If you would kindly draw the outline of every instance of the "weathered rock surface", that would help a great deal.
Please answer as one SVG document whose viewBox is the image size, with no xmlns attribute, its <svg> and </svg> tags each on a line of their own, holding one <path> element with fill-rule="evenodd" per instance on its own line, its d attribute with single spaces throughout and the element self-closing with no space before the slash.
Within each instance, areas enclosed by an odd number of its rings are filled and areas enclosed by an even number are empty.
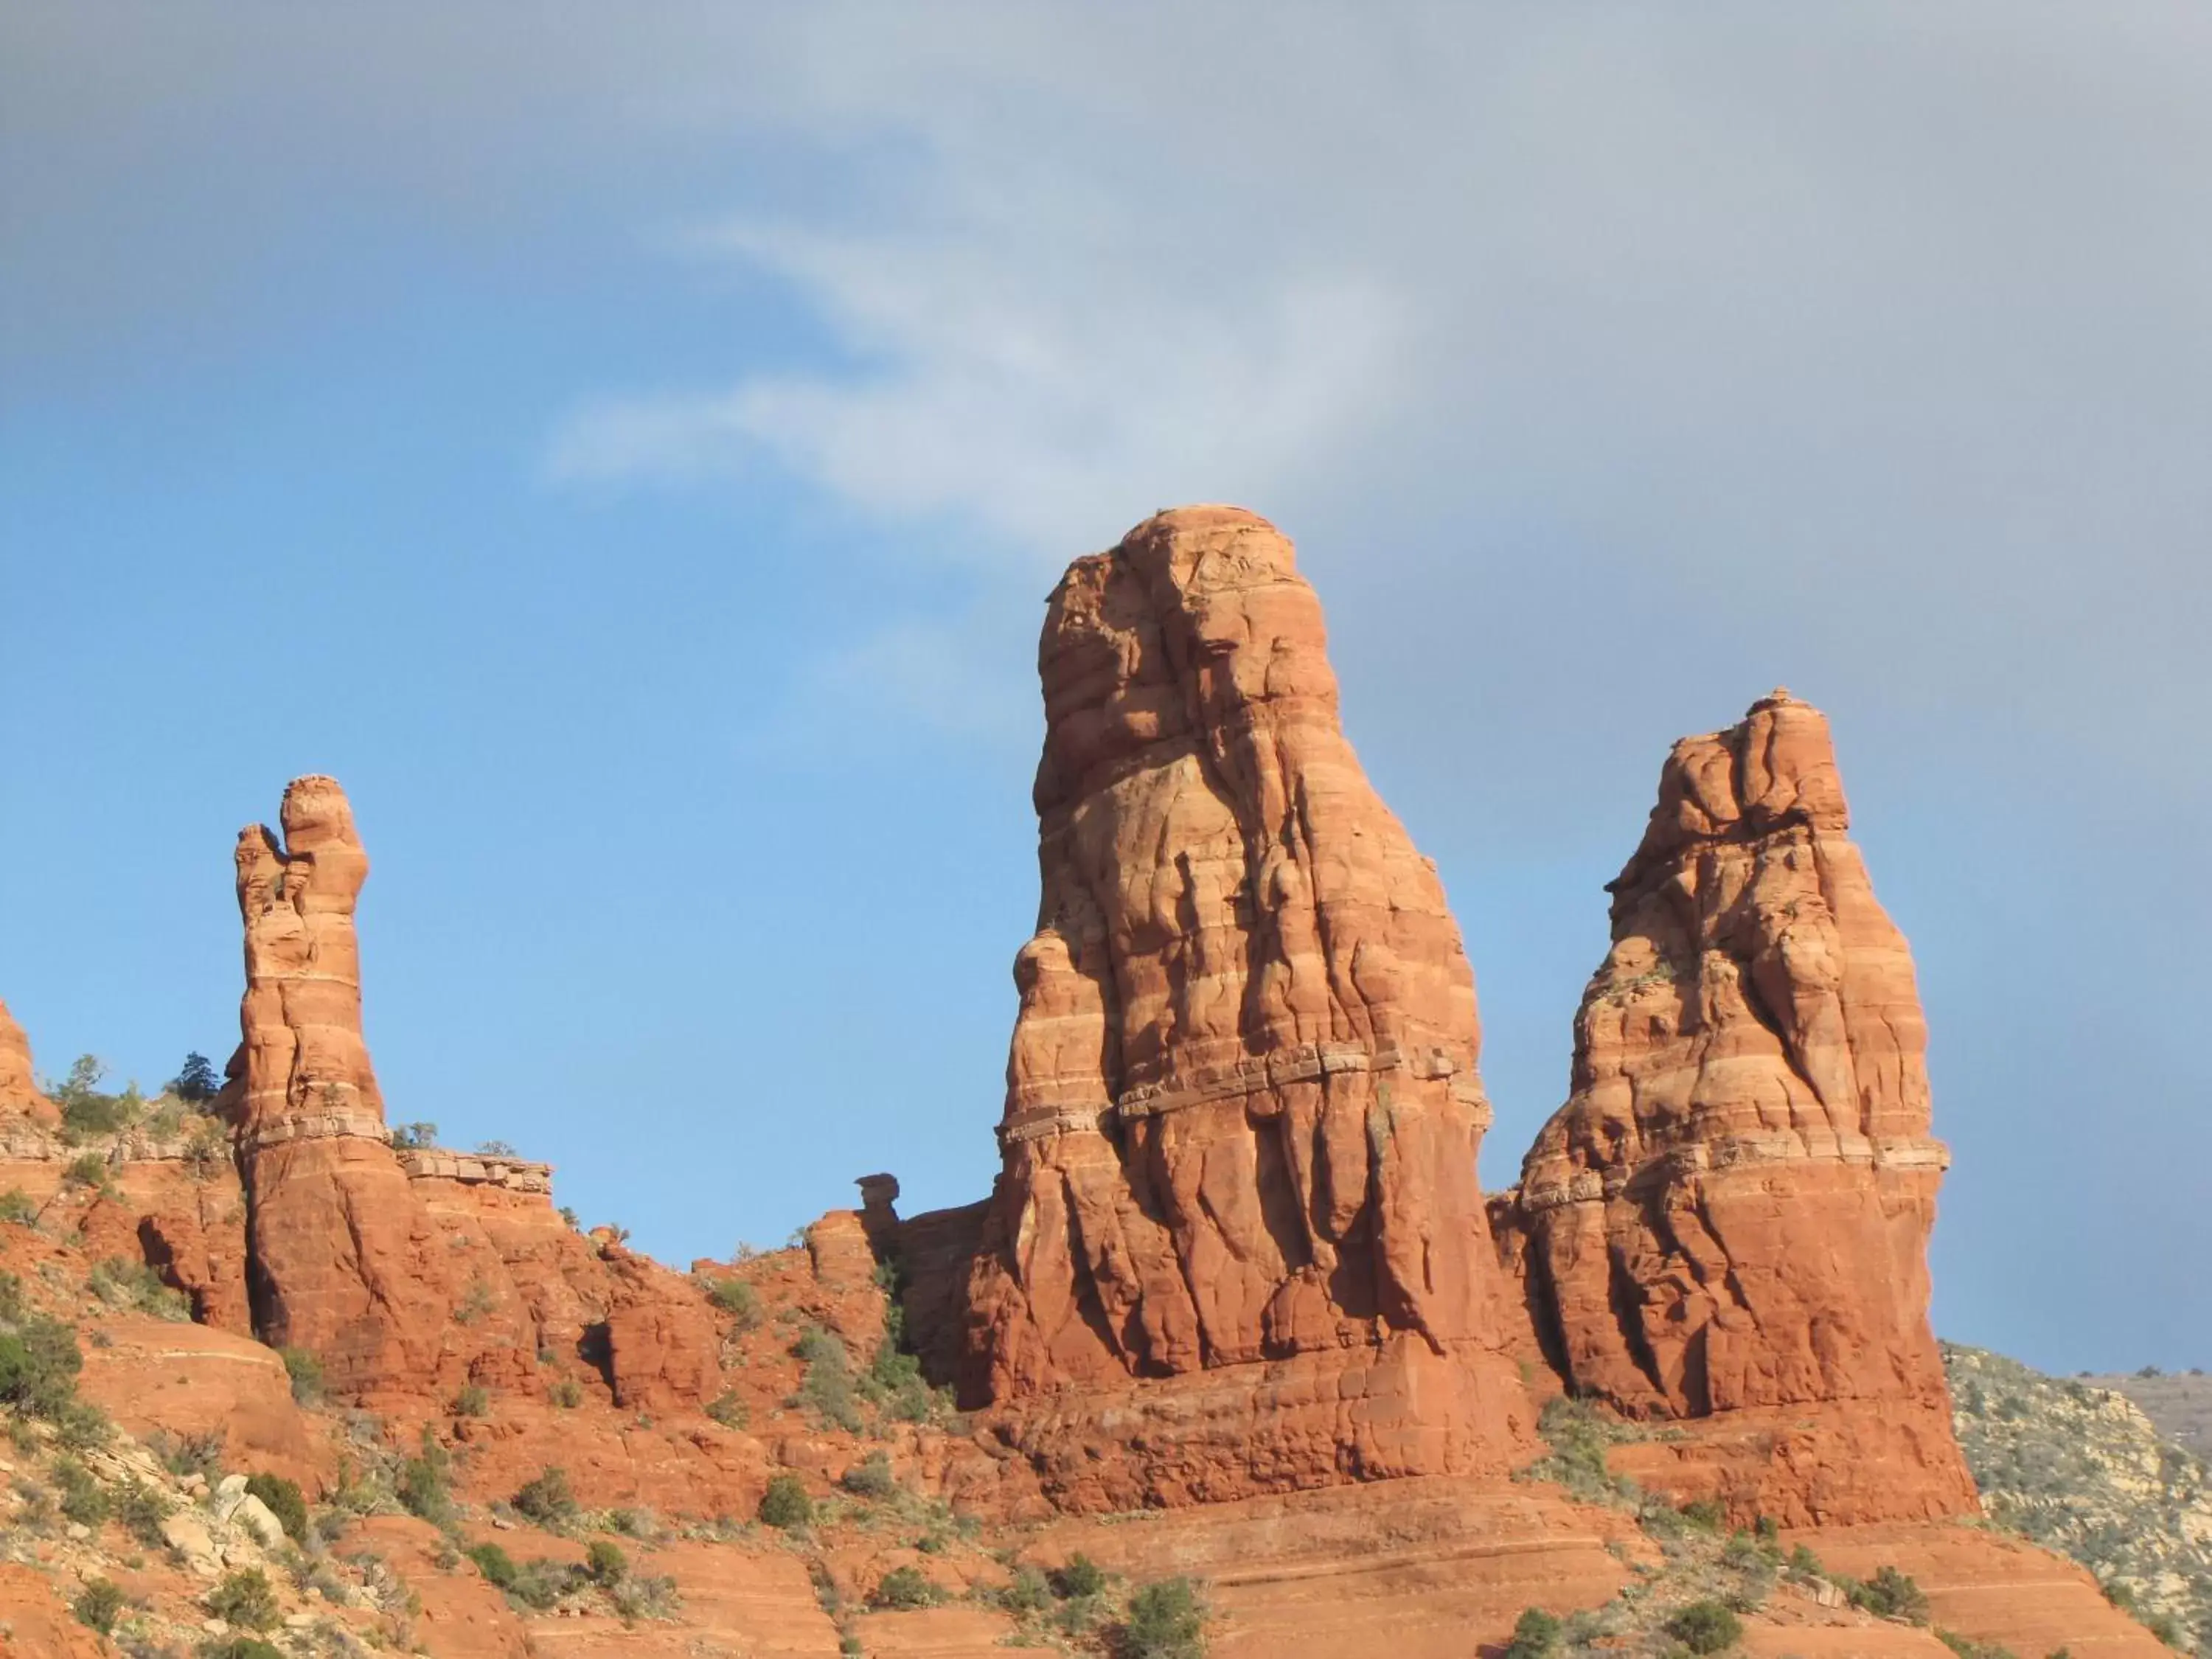
<svg viewBox="0 0 2212 1659">
<path fill-rule="evenodd" d="M 334 779 L 313 775 L 295 780 L 283 798 L 283 839 L 263 826 L 241 831 L 235 854 L 237 896 L 245 927 L 246 988 L 241 1006 L 242 1043 L 223 1104 L 235 1116 L 237 1154 L 248 1194 L 248 1287 L 256 1329 L 266 1342 L 313 1352 L 334 1391 L 349 1395 L 439 1391 L 466 1375 L 481 1382 L 524 1380 L 531 1364 L 513 1287 L 497 1261 L 459 1261 L 428 1217 L 388 1144 L 380 1097 L 362 1035 L 359 955 L 353 915 L 369 867 L 344 794 Z"/>
<path fill-rule="evenodd" d="M 15 1115 L 30 1118 L 45 1126 L 58 1122 L 58 1113 L 36 1085 L 28 1040 L 21 1027 L 11 1016 L 4 1002 L 0 1002 L 0 1116 Z"/>
<path fill-rule="evenodd" d="M 1048 730 L 1036 783 L 1042 888 L 1038 930 L 1015 963 L 1021 1006 L 1011 1047 L 999 1179 L 969 1284 L 964 1397 L 975 1405 L 1326 1355 L 1331 1376 L 1293 1382 L 1331 1395 L 1322 1419 L 1302 1423 L 1246 1460 L 1252 1488 L 1340 1476 L 1347 1402 L 1368 1393 L 1342 1375 L 1416 1345 L 1456 1372 L 1449 1387 L 1388 1392 L 1416 1419 L 1369 1425 L 1369 1448 L 1427 1443 L 1449 1397 L 1460 1419 L 1407 1474 L 1492 1462 L 1523 1444 L 1531 1413 L 1505 1351 L 1522 1315 L 1489 1249 L 1474 1158 L 1490 1115 L 1476 1073 L 1479 1034 L 1472 975 L 1436 873 L 1369 785 L 1341 732 L 1319 603 L 1283 536 L 1254 514 L 1206 506 L 1163 513 L 1108 552 L 1076 561 L 1052 596 L 1039 651 Z"/>
<path fill-rule="evenodd" d="M 1571 1389 L 1636 1415 L 1695 1418 L 1733 1411 L 1825 1406 L 1826 1458 L 1851 1457 L 1850 1424 L 1864 1425 L 1895 1456 L 1880 1480 L 1832 1480 L 1825 1508 L 1805 1496 L 1818 1484 L 1803 1468 L 1741 1477 L 1725 1497 L 1797 1523 L 1948 1514 L 1972 1508 L 1973 1490 L 1952 1437 L 1941 1361 L 1928 1324 L 1926 1249 L 1946 1149 L 1932 1139 L 1923 1018 L 1906 943 L 1877 902 L 1854 844 L 1825 718 L 1779 690 L 1731 729 L 1676 744 L 1642 845 L 1612 885 L 1613 944 L 1577 1013 L 1571 1097 L 1540 1133 L 1504 1222 L 1526 1230 L 1525 1265 L 1538 1328 Z"/>
</svg>

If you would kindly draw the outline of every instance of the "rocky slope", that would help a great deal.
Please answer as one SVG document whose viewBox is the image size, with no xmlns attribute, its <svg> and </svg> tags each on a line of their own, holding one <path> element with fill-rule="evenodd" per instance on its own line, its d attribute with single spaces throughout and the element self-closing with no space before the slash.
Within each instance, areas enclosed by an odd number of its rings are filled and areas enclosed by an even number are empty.
<svg viewBox="0 0 2212 1659">
<path fill-rule="evenodd" d="M 2151 1368 L 2134 1372 L 2089 1375 L 2077 1378 L 2089 1386 L 2124 1395 L 2155 1425 L 2161 1436 L 2200 1455 L 2212 1456 L 2212 1380 L 2201 1369 L 2172 1375 Z"/>
<path fill-rule="evenodd" d="M 1978 1349 L 1947 1344 L 1943 1349 L 1960 1439 L 1992 1521 L 2087 1565 L 2112 1595 L 2193 1647 L 2212 1633 L 2212 1476 L 2200 1455 L 2163 1436 L 2136 1404 L 2116 1390 L 2043 1375 L 2014 1360 Z"/>
</svg>

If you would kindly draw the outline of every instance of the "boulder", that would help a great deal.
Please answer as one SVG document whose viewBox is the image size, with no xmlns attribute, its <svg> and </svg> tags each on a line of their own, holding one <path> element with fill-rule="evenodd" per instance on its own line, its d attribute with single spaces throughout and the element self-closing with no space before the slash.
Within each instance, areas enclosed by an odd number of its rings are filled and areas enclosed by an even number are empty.
<svg viewBox="0 0 2212 1659">
<path fill-rule="evenodd" d="M 212 1531 L 203 1516 L 192 1510 L 177 1510 L 163 1519 L 160 1529 L 164 1542 L 181 1558 L 187 1570 L 200 1577 L 213 1578 L 222 1572 L 223 1563 Z"/>
</svg>

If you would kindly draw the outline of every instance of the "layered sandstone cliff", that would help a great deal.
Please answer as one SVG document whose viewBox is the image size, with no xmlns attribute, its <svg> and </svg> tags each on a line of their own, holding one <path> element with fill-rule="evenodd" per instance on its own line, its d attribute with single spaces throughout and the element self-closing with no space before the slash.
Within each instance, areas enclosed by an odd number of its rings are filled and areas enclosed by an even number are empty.
<svg viewBox="0 0 2212 1659">
<path fill-rule="evenodd" d="M 1972 1507 L 1973 1491 L 1951 1434 L 1942 1364 L 1928 1324 L 1927 1244 L 1947 1151 L 1931 1138 L 1924 1025 L 1906 943 L 1875 900 L 1849 824 L 1828 729 L 1819 711 L 1778 690 L 1733 728 L 1675 745 L 1643 843 L 1613 884 L 1613 944 L 1577 1013 L 1571 1098 L 1540 1133 L 1503 1222 L 1522 1230 L 1531 1305 L 1550 1353 L 1571 1389 L 1637 1415 L 1691 1419 L 1781 1409 L 1790 1422 L 1753 1438 L 1810 1433 L 1793 1474 L 1737 1471 L 1771 1513 L 1806 1520 L 1947 1513 Z"/>
<path fill-rule="evenodd" d="M 1039 927 L 1015 963 L 1020 998 L 1000 1137 L 1004 1161 L 969 1283 L 965 1394 L 975 1403 L 1027 1401 L 1059 1389 L 1310 1358 L 1291 1384 L 1299 1401 L 1357 1401 L 1282 1461 L 1288 1480 L 1332 1469 L 1402 1473 L 1481 1462 L 1522 1443 L 1528 1401 L 1503 1353 L 1521 1315 L 1487 1247 L 1474 1156 L 1489 1115 L 1476 1071 L 1479 1036 L 1472 975 L 1436 873 L 1369 785 L 1341 732 L 1318 600 L 1273 526 L 1234 507 L 1192 507 L 1147 520 L 1109 552 L 1076 561 L 1052 596 L 1039 652 L 1048 731 L 1036 788 L 1042 881 Z"/>
</svg>

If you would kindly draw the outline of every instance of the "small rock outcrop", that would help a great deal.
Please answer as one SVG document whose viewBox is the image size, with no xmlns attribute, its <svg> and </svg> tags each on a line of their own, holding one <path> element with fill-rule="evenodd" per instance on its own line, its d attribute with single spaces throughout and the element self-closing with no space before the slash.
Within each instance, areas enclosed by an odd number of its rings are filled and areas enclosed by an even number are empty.
<svg viewBox="0 0 2212 1659">
<path fill-rule="evenodd" d="M 0 1115 L 27 1118 L 45 1126 L 58 1123 L 58 1113 L 36 1085 L 28 1040 L 3 1003 L 0 1001 Z"/>
<path fill-rule="evenodd" d="M 261 825 L 241 831 L 235 854 L 236 892 L 244 927 L 246 988 L 241 1005 L 242 1040 L 221 1106 L 234 1122 L 238 1160 L 247 1193 L 248 1291 L 256 1332 L 271 1346 L 303 1348 L 317 1355 L 334 1390 L 349 1395 L 430 1391 L 464 1371 L 482 1380 L 527 1374 L 526 1338 L 503 1309 L 513 1298 L 497 1262 L 477 1265 L 474 1281 L 464 1287 L 443 1234 L 430 1220 L 388 1143 L 381 1099 L 362 1034 L 360 965 L 354 911 L 369 868 L 344 793 L 332 778 L 309 775 L 293 781 L 283 797 L 281 836 Z"/>
<path fill-rule="evenodd" d="M 1878 903 L 1855 845 L 1825 718 L 1779 690 L 1734 727 L 1675 745 L 1643 843 L 1611 886 L 1613 943 L 1577 1014 L 1571 1097 L 1540 1133 L 1501 1224 L 1520 1228 L 1535 1324 L 1570 1389 L 1638 1416 L 1691 1419 L 1780 1407 L 1850 1432 L 1795 1454 L 1818 1465 L 1850 1441 L 1854 1467 L 1808 1468 L 1759 1501 L 1784 1521 L 1950 1513 L 1972 1508 L 1972 1487 L 1951 1434 L 1942 1363 L 1929 1326 L 1926 1249 L 1947 1151 L 1932 1138 L 1923 1021 L 1907 944 Z"/>
<path fill-rule="evenodd" d="M 1370 786 L 1342 733 L 1319 602 L 1274 527 L 1237 508 L 1202 506 L 1165 513 L 1138 526 L 1112 551 L 1077 560 L 1052 595 L 1039 650 L 1048 730 L 1036 787 L 1042 881 L 1039 926 L 1014 965 L 1019 997 L 1000 1137 L 1004 1160 L 969 1286 L 964 1395 L 972 1403 L 1018 1401 L 1073 1387 L 1182 1376 L 1301 1356 L 1457 1367 L 1456 1376 L 1370 1389 L 1333 1373 L 1307 1403 L 1337 1402 L 1339 1420 L 1294 1429 L 1319 1441 L 1284 1454 L 1289 1481 L 1310 1477 L 1301 1460 L 1402 1472 L 1473 1464 L 1519 1443 L 1527 1399 L 1504 1352 L 1522 1315 L 1488 1247 L 1474 1158 L 1490 1114 L 1476 1073 L 1479 1032 L 1472 974 L 1436 872 Z"/>
</svg>

